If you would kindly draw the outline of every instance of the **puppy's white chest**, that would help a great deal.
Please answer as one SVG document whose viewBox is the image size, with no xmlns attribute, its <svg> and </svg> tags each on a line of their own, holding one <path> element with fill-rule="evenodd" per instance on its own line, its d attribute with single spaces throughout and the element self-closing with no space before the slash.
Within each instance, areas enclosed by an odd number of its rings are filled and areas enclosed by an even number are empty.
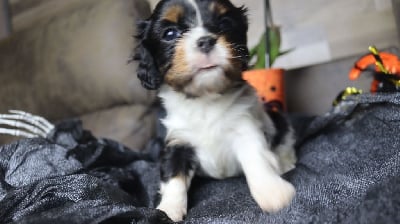
<svg viewBox="0 0 400 224">
<path fill-rule="evenodd" d="M 177 144 L 181 144 L 189 143 L 194 147 L 197 158 L 200 164 L 200 171 L 206 175 L 216 178 L 224 178 L 238 175 L 241 171 L 240 166 L 232 150 L 232 138 L 234 138 L 237 127 L 240 123 L 240 118 L 246 109 L 242 106 L 237 106 L 233 103 L 234 99 L 227 99 L 219 101 L 211 98 L 200 100 L 191 100 L 179 99 L 169 96 L 165 103 L 168 115 L 163 121 L 167 129 L 167 139 Z"/>
</svg>

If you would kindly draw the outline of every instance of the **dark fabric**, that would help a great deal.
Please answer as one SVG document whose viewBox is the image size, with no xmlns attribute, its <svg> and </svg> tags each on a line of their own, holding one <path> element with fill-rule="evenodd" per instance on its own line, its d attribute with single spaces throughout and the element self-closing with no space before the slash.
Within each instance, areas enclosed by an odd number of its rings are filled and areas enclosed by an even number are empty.
<svg viewBox="0 0 400 224">
<path fill-rule="evenodd" d="M 189 211 L 184 223 L 365 223 L 400 223 L 400 153 L 399 149 L 400 117 L 400 94 L 374 95 L 367 94 L 348 98 L 329 113 L 311 120 L 295 119 L 299 132 L 298 153 L 299 160 L 296 168 L 283 176 L 295 185 L 297 193 L 290 206 L 275 214 L 268 214 L 261 211 L 251 197 L 244 178 L 240 177 L 222 180 L 195 178 L 189 193 Z M 170 223 L 167 217 L 161 212 L 154 209 L 157 202 L 157 192 L 159 179 L 158 164 L 155 158 L 161 146 L 158 140 L 153 141 L 145 153 L 136 153 L 113 141 L 93 138 L 89 132 L 82 130 L 79 121 L 67 121 L 58 125 L 53 133 L 46 139 L 27 139 L 0 147 L 0 223 Z"/>
</svg>

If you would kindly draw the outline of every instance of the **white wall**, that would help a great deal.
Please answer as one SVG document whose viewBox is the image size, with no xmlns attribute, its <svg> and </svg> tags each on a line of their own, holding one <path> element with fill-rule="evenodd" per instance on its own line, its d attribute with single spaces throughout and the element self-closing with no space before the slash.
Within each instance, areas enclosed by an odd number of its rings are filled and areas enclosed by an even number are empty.
<svg viewBox="0 0 400 224">
<path fill-rule="evenodd" d="M 295 48 L 295 51 L 288 56 L 280 58 L 276 65 L 286 67 L 298 67 L 310 64 L 324 62 L 366 52 L 369 45 L 375 45 L 381 49 L 393 46 L 399 46 L 399 40 L 393 12 L 391 0 L 337 0 L 333 1 L 329 0 L 271 0 L 273 10 L 276 23 L 282 25 L 283 30 L 283 48 Z"/>
</svg>

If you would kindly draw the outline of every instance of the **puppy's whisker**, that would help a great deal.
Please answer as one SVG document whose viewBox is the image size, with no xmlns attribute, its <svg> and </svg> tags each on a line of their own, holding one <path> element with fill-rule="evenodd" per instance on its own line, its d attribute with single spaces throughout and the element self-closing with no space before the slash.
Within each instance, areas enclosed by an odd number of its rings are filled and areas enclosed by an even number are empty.
<svg viewBox="0 0 400 224">
<path fill-rule="evenodd" d="M 248 55 L 243 55 L 241 56 L 228 57 L 231 59 L 240 58 L 247 58 L 250 56 Z"/>
<path fill-rule="evenodd" d="M 247 52 L 248 51 L 247 47 L 237 47 L 233 46 L 232 49 L 237 52 Z"/>
<path fill-rule="evenodd" d="M 247 46 L 244 45 L 230 44 L 229 43 L 230 47 L 240 49 L 247 49 Z"/>
</svg>

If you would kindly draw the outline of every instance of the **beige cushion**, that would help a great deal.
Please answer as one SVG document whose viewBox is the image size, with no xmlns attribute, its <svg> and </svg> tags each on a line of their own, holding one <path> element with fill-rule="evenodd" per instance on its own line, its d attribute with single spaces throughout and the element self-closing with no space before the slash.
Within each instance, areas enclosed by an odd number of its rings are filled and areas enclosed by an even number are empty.
<svg viewBox="0 0 400 224">
<path fill-rule="evenodd" d="M 86 0 L 79 2 L 56 15 L 41 20 L 38 24 L 13 34 L 10 38 L 0 43 L 0 113 L 13 109 L 23 110 L 46 117 L 51 120 L 56 120 L 93 112 L 116 105 L 129 104 L 140 104 L 147 105 L 151 104 L 154 98 L 154 94 L 144 90 L 136 77 L 136 63 L 127 64 L 135 44 L 134 42 L 135 26 L 138 18 L 146 18 L 150 12 L 148 4 L 145 0 Z"/>
<path fill-rule="evenodd" d="M 127 146 L 132 149 L 136 149 L 140 150 L 143 149 L 153 135 L 155 128 L 156 113 L 145 106 L 141 105 L 134 105 L 132 106 L 122 106 L 86 115 L 81 118 L 83 122 L 83 126 L 86 130 L 90 130 L 94 136 L 108 138 L 119 142 Z"/>
</svg>

